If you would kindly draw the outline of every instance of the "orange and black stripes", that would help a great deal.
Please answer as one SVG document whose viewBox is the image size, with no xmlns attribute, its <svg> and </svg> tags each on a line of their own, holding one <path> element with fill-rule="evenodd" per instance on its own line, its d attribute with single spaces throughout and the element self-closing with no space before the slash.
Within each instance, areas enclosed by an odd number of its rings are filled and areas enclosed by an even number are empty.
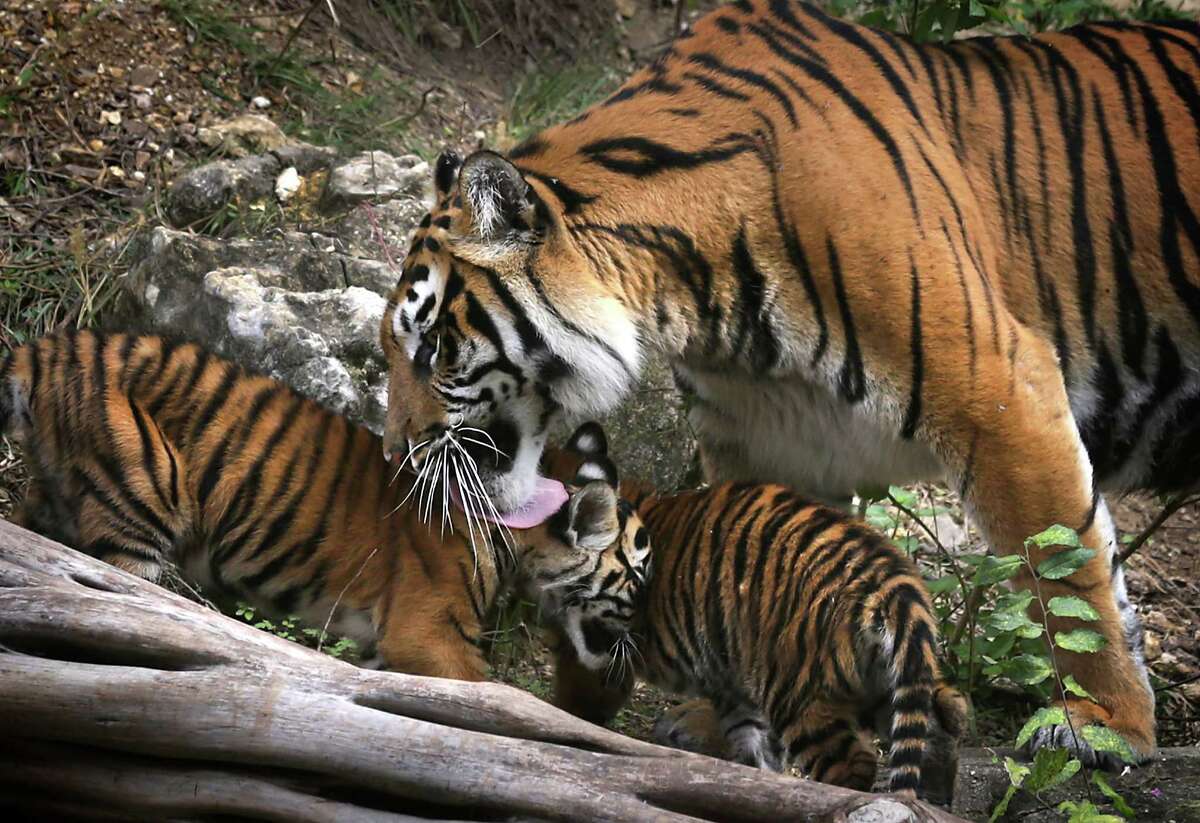
<svg viewBox="0 0 1200 823">
<path fill-rule="evenodd" d="M 580 553 L 543 528 L 519 532 L 511 549 L 483 545 L 480 522 L 474 524 L 478 553 L 467 542 L 461 513 L 453 512 L 449 530 L 420 516 L 411 475 L 385 462 L 380 438 L 267 377 L 251 374 L 195 345 L 146 336 L 73 332 L 51 335 L 15 349 L 0 366 L 0 430 L 21 442 L 33 476 L 29 494 L 13 520 L 142 577 L 157 580 L 165 564 L 173 564 L 212 598 L 244 600 L 269 613 L 296 616 L 357 640 L 368 663 L 420 674 L 482 680 L 487 670 L 479 645 L 488 612 L 502 585 L 520 568 L 530 596 L 539 596 L 538 584 L 569 584 Z"/>
<path fill-rule="evenodd" d="M 732 757 L 754 765 L 780 766 L 780 756 L 797 761 L 813 779 L 869 789 L 874 779 L 876 758 L 870 738 L 876 710 L 890 706 L 890 723 L 880 732 L 891 741 L 889 764 L 893 791 L 918 791 L 923 763 L 936 772 L 951 767 L 943 762 L 924 763 L 927 739 L 939 735 L 957 736 L 962 730 L 966 702 L 942 680 L 936 654 L 938 631 L 928 593 L 914 564 L 876 531 L 838 511 L 802 499 L 783 486 L 757 484 L 728 484 L 664 496 L 634 485 L 631 491 L 648 535 L 649 549 L 639 564 L 617 548 L 563 605 L 568 626 L 577 621 L 584 644 L 578 659 L 606 664 L 605 651 L 622 632 L 637 640 L 638 673 L 662 687 L 710 698 Z M 546 466 L 555 474 L 615 478 L 603 432 L 594 424 L 584 424 Z"/>
<path fill-rule="evenodd" d="M 845 499 L 862 487 L 943 477 L 962 493 L 994 552 L 1010 553 L 1053 522 L 1075 526 L 1098 557 L 1085 571 L 1111 652 L 1091 669 L 1074 657 L 1062 659 L 1140 752 L 1153 751 L 1153 696 L 1138 649 L 1139 627 L 1114 558 L 1115 532 L 1099 493 L 1144 488 L 1166 491 L 1194 486 L 1200 451 L 1200 33 L 1195 23 L 1093 23 L 1028 37 L 975 38 L 926 44 L 833 18 L 818 8 L 786 0 L 739 0 L 709 14 L 605 101 L 528 139 L 506 157 L 486 151 L 438 162 L 436 206 L 417 232 L 380 332 L 398 399 L 388 411 L 387 446 L 396 450 L 458 420 L 508 440 L 503 449 L 517 456 L 482 479 L 491 495 L 517 506 L 531 487 L 550 423 L 559 410 L 581 417 L 606 412 L 631 390 L 639 365 L 655 350 L 664 354 L 691 399 L 688 412 L 709 480 L 780 481 L 823 499 Z M 704 619 L 681 614 L 672 630 L 685 634 Z"/>
</svg>

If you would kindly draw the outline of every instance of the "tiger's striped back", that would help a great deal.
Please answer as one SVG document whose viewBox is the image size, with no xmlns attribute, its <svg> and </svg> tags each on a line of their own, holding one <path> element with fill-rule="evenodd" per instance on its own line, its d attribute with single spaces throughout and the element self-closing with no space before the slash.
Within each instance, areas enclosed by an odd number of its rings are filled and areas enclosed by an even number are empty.
<svg viewBox="0 0 1200 823">
<path fill-rule="evenodd" d="M 643 567 L 625 571 L 629 558 L 618 558 L 598 571 L 588 602 L 573 605 L 581 637 L 611 637 L 624 632 L 638 639 L 639 673 L 669 690 L 710 698 L 732 758 L 754 765 L 778 768 L 784 759 L 798 761 L 810 778 L 865 789 L 872 787 L 877 765 L 870 733 L 877 712 L 888 720 L 880 735 L 890 739 L 890 789 L 914 792 L 923 787 L 922 767 L 953 772 L 952 764 L 924 764 L 928 738 L 944 732 L 956 737 L 964 728 L 965 699 L 943 681 L 936 655 L 938 628 L 927 591 L 913 562 L 872 529 L 840 511 L 810 502 L 779 485 L 726 484 L 708 489 L 644 497 L 639 507 L 651 544 Z M 605 455 L 594 451 L 582 457 L 584 473 L 616 475 Z M 613 601 L 638 605 L 630 619 Z M 634 573 L 648 577 L 643 585 L 629 586 Z"/>
</svg>

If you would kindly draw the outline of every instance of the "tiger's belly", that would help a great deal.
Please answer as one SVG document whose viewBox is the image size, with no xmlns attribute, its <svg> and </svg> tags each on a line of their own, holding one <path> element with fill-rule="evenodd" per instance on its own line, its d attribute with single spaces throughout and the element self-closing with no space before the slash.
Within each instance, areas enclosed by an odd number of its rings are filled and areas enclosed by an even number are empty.
<svg viewBox="0 0 1200 823">
<path fill-rule="evenodd" d="M 808 495 L 835 502 L 846 501 L 856 490 L 942 477 L 943 467 L 924 443 L 899 438 L 899 425 L 890 421 L 888 411 L 866 404 L 848 404 L 825 388 L 799 378 L 756 379 L 748 375 L 710 372 L 678 365 L 677 374 L 694 394 L 688 415 L 702 445 L 708 472 L 721 480 L 785 483 Z"/>
</svg>

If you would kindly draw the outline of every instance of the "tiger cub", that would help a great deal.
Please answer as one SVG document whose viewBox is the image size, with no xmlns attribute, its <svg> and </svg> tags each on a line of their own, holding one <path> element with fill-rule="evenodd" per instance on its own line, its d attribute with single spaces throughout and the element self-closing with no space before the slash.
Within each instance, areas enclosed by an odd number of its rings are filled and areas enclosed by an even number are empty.
<svg viewBox="0 0 1200 823">
<path fill-rule="evenodd" d="M 780 485 L 731 484 L 668 495 L 627 483 L 623 497 L 634 502 L 647 531 L 608 549 L 596 570 L 556 599 L 553 606 L 581 666 L 594 671 L 631 669 L 662 689 L 711 699 L 729 757 L 745 764 L 779 770 L 786 761 L 796 761 L 812 779 L 864 790 L 872 788 L 878 764 L 871 728 L 892 741 L 888 761 L 890 791 L 924 794 L 929 779 L 942 787 L 955 765 L 926 758 L 927 742 L 936 734 L 958 737 L 964 729 L 968 708 L 964 697 L 942 679 L 935 653 L 938 631 L 928 594 L 913 562 L 877 533 L 842 512 L 804 500 Z M 551 453 L 546 465 L 551 476 L 577 475 L 578 483 L 603 479 L 616 487 L 617 477 L 601 427 L 591 422 L 577 429 L 564 452 Z"/>
<path fill-rule="evenodd" d="M 523 510 L 525 530 L 512 530 L 505 546 L 499 524 L 474 518 L 468 528 L 462 511 L 449 508 L 453 530 L 427 523 L 418 508 L 445 494 L 461 501 L 461 490 L 414 488 L 415 478 L 390 468 L 379 437 L 266 377 L 254 375 L 196 345 L 143 336 L 82 332 L 55 334 L 17 348 L 0 367 L 0 431 L 22 443 L 33 480 L 13 521 L 149 580 L 156 581 L 167 562 L 219 600 L 241 599 L 268 613 L 299 616 L 309 624 L 352 637 L 363 651 L 363 665 L 465 680 L 484 680 L 488 669 L 479 644 L 487 614 L 503 585 L 514 584 L 534 598 L 544 589 L 570 585 L 622 533 L 615 490 L 601 482 L 544 496 L 541 511 Z"/>
</svg>

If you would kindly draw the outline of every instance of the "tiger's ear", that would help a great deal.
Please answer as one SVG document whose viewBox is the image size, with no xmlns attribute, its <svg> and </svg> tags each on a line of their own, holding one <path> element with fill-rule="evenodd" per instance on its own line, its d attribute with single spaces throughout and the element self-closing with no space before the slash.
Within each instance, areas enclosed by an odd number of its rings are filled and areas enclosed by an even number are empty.
<svg viewBox="0 0 1200 823">
<path fill-rule="evenodd" d="M 458 176 L 464 211 L 469 217 L 468 223 L 475 238 L 489 243 L 496 241 L 535 243 L 539 241 L 544 221 L 539 213 L 540 200 L 515 166 L 500 155 L 489 151 L 479 151 L 467 158 Z"/>
<path fill-rule="evenodd" d="M 446 150 L 439 155 L 436 162 L 434 180 L 436 197 L 440 201 L 449 196 L 458 181 L 459 171 L 463 164 L 462 158 L 455 152 L 451 150 Z"/>
<path fill-rule="evenodd" d="M 598 422 L 588 421 L 578 427 L 568 440 L 566 448 L 587 457 L 602 457 L 608 455 L 608 445 L 607 438 L 603 429 Z"/>
<path fill-rule="evenodd" d="M 603 551 L 617 539 L 620 527 L 617 512 L 617 496 L 614 488 L 603 481 L 594 481 L 588 483 L 572 495 L 568 504 L 568 523 L 566 534 L 569 542 L 575 547 L 591 551 Z"/>
<path fill-rule="evenodd" d="M 586 459 L 577 469 L 574 484 L 578 486 L 583 486 L 590 482 L 601 481 L 607 484 L 615 490 L 618 486 L 619 479 L 616 467 L 612 460 L 605 456 L 601 456 Z"/>
</svg>

